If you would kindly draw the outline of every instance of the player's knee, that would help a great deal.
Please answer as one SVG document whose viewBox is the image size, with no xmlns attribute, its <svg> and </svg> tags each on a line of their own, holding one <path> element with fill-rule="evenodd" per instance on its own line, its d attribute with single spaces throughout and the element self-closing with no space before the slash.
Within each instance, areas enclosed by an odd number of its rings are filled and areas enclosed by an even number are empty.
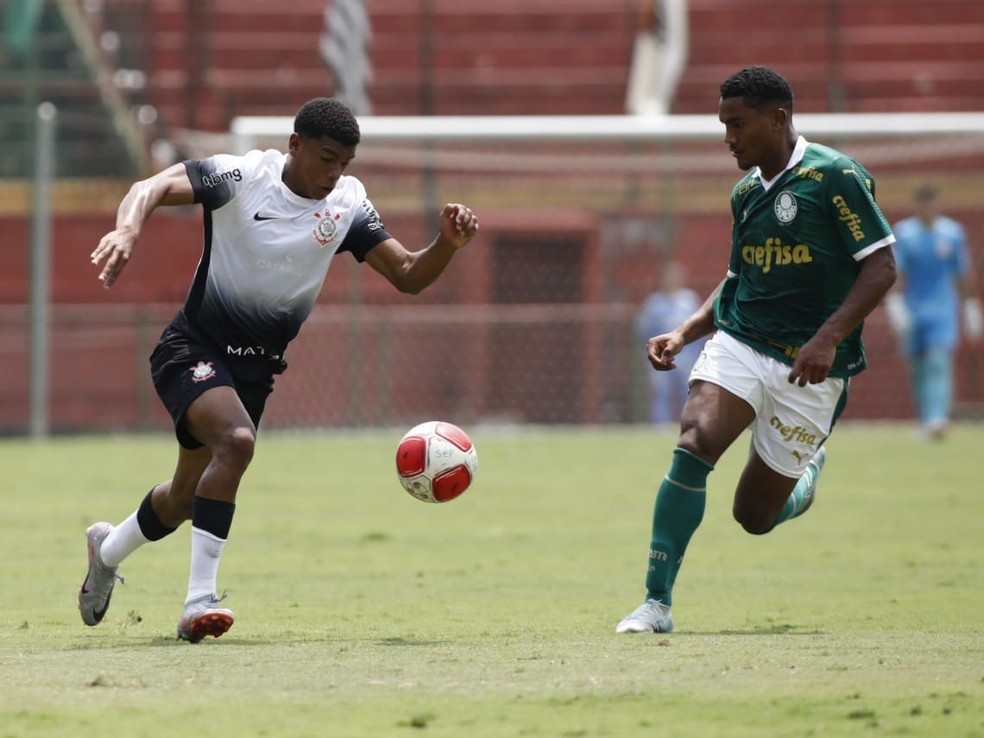
<svg viewBox="0 0 984 738">
<path fill-rule="evenodd" d="M 692 454 L 713 464 L 720 455 L 720 451 L 698 424 L 684 421 L 681 427 L 681 432 L 677 446 Z"/>
<path fill-rule="evenodd" d="M 212 450 L 213 458 L 240 470 L 245 470 L 253 458 L 256 436 L 255 431 L 251 428 L 239 426 L 222 435 L 218 442 Z"/>
<path fill-rule="evenodd" d="M 774 528 L 776 516 L 765 516 L 759 511 L 753 511 L 741 509 L 737 506 L 733 508 L 733 515 L 735 519 L 747 533 L 754 535 L 764 535 L 770 532 Z"/>
</svg>

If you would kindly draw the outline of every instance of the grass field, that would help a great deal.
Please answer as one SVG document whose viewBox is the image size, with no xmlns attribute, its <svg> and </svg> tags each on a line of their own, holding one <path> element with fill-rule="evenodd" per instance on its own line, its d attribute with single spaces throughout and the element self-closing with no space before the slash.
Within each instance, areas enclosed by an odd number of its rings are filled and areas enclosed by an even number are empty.
<svg viewBox="0 0 984 738">
<path fill-rule="evenodd" d="M 0 532 L 0 738 L 155 736 L 590 736 L 679 738 L 821 736 L 984 737 L 984 426 L 960 426 L 944 444 L 919 443 L 908 426 L 841 425 L 833 437 L 817 503 L 810 513 L 761 538 L 747 535 L 730 518 L 730 496 L 747 444 L 732 449 L 711 477 L 707 515 L 694 538 L 675 593 L 677 632 L 669 636 L 614 636 L 614 623 L 641 602 L 652 498 L 676 439 L 655 430 L 473 432 L 481 460 L 474 489 L 446 505 L 426 505 L 406 495 L 396 482 L 391 456 L 400 432 L 359 435 L 265 435 L 240 493 L 238 513 L 218 578 L 238 621 L 224 637 L 190 646 L 173 638 L 187 582 L 188 528 L 126 560 L 106 621 L 94 629 L 81 625 L 74 598 L 85 569 L 84 528 L 97 518 L 117 522 L 129 514 L 149 487 L 172 472 L 173 441 L 165 436 L 63 438 L 44 443 L 0 440 L 3 500 Z"/>
</svg>

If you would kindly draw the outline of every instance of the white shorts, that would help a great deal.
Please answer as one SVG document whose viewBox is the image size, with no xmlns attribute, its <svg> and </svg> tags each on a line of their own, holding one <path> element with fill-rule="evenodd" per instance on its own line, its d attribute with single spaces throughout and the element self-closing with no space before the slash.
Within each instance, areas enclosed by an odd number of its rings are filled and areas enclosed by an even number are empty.
<svg viewBox="0 0 984 738">
<path fill-rule="evenodd" d="M 705 345 L 690 375 L 690 382 L 697 380 L 710 382 L 745 400 L 753 407 L 756 416 L 751 425 L 754 447 L 765 463 L 779 474 L 793 478 L 800 478 L 806 465 L 829 434 L 846 401 L 847 379 L 830 377 L 820 384 L 807 384 L 804 388 L 787 380 L 792 367 L 746 345 L 723 331 L 718 331 Z"/>
</svg>

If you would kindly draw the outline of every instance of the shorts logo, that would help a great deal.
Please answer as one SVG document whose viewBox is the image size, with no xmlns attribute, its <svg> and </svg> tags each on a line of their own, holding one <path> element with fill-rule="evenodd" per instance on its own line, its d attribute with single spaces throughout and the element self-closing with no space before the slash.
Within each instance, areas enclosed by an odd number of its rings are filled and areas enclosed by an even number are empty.
<svg viewBox="0 0 984 738">
<path fill-rule="evenodd" d="M 791 223 L 795 218 L 798 211 L 798 204 L 794 195 L 786 189 L 777 195 L 774 205 L 774 209 L 777 219 L 782 223 Z"/>
<path fill-rule="evenodd" d="M 778 432 L 785 442 L 802 444 L 811 447 L 816 446 L 817 442 L 816 434 L 811 432 L 807 429 L 800 425 L 791 426 L 784 423 L 778 417 L 774 416 L 770 420 L 770 425 Z"/>
<path fill-rule="evenodd" d="M 314 217 L 318 219 L 315 227 L 313 231 L 313 239 L 322 247 L 328 246 L 335 237 L 337 233 L 337 221 L 341 218 L 340 214 L 332 215 L 329 210 L 325 210 L 324 213 L 315 213 Z"/>
<path fill-rule="evenodd" d="M 199 361 L 196 366 L 190 368 L 192 375 L 192 380 L 197 383 L 210 379 L 216 376 L 216 373 L 212 366 L 212 362 Z"/>
<path fill-rule="evenodd" d="M 705 371 L 708 360 L 706 350 L 702 350 L 694 364 L 691 371 Z"/>
</svg>

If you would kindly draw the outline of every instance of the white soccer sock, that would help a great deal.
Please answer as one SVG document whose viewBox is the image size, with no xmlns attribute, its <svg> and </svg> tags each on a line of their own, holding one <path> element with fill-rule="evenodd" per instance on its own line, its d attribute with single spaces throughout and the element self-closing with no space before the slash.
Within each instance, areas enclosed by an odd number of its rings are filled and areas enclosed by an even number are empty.
<svg viewBox="0 0 984 738">
<path fill-rule="evenodd" d="M 226 541 L 196 527 L 192 527 L 192 542 L 191 565 L 186 603 L 203 596 L 216 594 L 217 573 L 222 552 Z"/>
<path fill-rule="evenodd" d="M 149 541 L 143 534 L 137 521 L 137 512 L 135 511 L 108 534 L 100 547 L 100 557 L 104 565 L 108 567 L 116 567 L 135 550 Z"/>
</svg>

